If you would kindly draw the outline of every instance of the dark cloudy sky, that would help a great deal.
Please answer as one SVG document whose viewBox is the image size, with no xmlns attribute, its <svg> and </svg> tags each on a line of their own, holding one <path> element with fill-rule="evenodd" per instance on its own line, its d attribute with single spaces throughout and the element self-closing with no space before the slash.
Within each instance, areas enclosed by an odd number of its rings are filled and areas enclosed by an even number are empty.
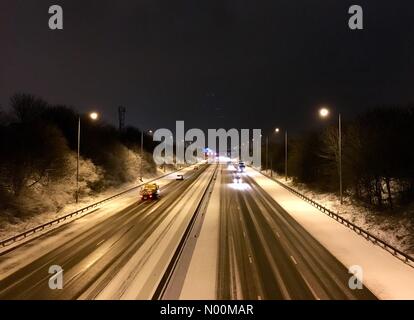
<svg viewBox="0 0 414 320">
<path fill-rule="evenodd" d="M 296 129 L 312 127 L 318 121 L 314 115 L 318 104 L 329 104 L 349 118 L 361 110 L 379 104 L 406 103 L 414 101 L 414 2 L 409 0 L 380 1 L 311 0 L 119 0 L 115 1 L 89 0 L 51 1 L 41 0 L 0 0 L 0 105 L 7 107 L 8 99 L 14 92 L 29 92 L 43 97 L 51 102 L 72 105 L 82 112 L 92 109 L 101 111 L 106 121 L 116 123 L 116 107 L 121 104 L 127 108 L 127 123 L 146 128 L 173 127 L 176 120 L 185 120 L 188 126 L 206 128 L 264 128 L 276 125 Z M 348 7 L 353 4 L 360 4 L 364 10 L 364 31 L 351 31 L 348 27 Z M 54 4 L 60 4 L 64 10 L 64 31 L 51 31 L 48 27 L 48 7 Z"/>
</svg>

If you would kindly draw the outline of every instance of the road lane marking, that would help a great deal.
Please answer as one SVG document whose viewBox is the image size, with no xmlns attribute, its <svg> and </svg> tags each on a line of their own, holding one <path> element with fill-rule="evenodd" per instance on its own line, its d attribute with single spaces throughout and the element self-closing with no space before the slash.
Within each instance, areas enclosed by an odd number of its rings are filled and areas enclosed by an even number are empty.
<svg viewBox="0 0 414 320">
<path fill-rule="evenodd" d="M 246 204 L 246 207 L 252 220 L 253 225 L 255 228 L 258 235 L 259 240 L 265 252 L 266 257 L 269 263 L 270 263 L 271 269 L 276 278 L 276 280 L 279 286 L 284 299 L 292 299 L 286 285 L 279 267 L 273 259 L 270 247 L 266 241 L 262 232 L 260 232 L 260 226 L 258 222 L 257 218 L 251 206 L 247 200 L 246 194 L 241 194 L 242 197 Z"/>
<path fill-rule="evenodd" d="M 315 291 L 310 284 L 303 275 L 304 274 L 300 273 L 304 281 L 308 287 L 312 294 L 315 298 L 317 300 L 321 300 L 321 298 L 317 295 Z"/>
<path fill-rule="evenodd" d="M 253 262 L 252 258 L 249 254 L 249 261 L 251 265 Z"/>
<path fill-rule="evenodd" d="M 281 238 L 280 237 L 280 235 L 277 231 L 276 233 L 277 237 Z"/>
<path fill-rule="evenodd" d="M 290 256 L 290 257 L 296 266 L 298 264 L 294 257 L 292 256 Z"/>
<path fill-rule="evenodd" d="M 96 246 L 97 247 L 101 245 L 101 244 L 105 242 L 105 240 L 103 240 L 99 242 Z"/>
</svg>

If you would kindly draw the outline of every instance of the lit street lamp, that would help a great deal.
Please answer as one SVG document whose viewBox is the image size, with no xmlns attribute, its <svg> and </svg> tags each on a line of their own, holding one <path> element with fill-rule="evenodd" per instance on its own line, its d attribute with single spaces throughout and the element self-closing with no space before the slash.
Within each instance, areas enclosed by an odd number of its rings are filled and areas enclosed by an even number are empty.
<svg viewBox="0 0 414 320">
<path fill-rule="evenodd" d="M 76 203 L 80 202 L 79 201 L 79 182 L 80 174 L 79 176 L 80 168 L 80 151 L 81 131 L 81 117 L 79 114 L 78 119 L 78 134 L 77 153 L 77 173 L 76 196 Z M 94 121 L 98 120 L 99 116 L 100 115 L 96 112 L 93 112 L 89 114 L 90 119 Z"/>
<path fill-rule="evenodd" d="M 91 114 L 89 115 L 92 120 L 97 120 L 99 118 L 99 114 L 95 112 L 91 112 L 93 113 L 89 113 Z"/>
<path fill-rule="evenodd" d="M 144 152 L 144 132 L 145 131 L 141 130 L 141 136 L 140 153 L 140 181 L 143 182 L 143 170 Z M 153 134 L 153 130 L 148 130 L 148 134 L 152 136 Z"/>
<path fill-rule="evenodd" d="M 338 164 L 339 170 L 339 179 L 340 199 L 340 203 L 343 204 L 343 193 L 342 172 L 342 130 L 341 115 L 339 112 L 338 117 L 338 140 L 339 160 L 339 166 Z M 322 118 L 326 118 L 328 117 L 330 113 L 329 109 L 325 108 L 320 108 L 319 113 Z"/>
<path fill-rule="evenodd" d="M 320 116 L 323 118 L 324 118 L 328 117 L 330 113 L 328 109 L 326 108 L 321 108 L 319 111 Z"/>
<path fill-rule="evenodd" d="M 289 131 L 285 130 L 285 181 L 289 180 L 288 179 L 288 132 Z M 276 128 L 275 131 L 275 133 L 279 134 L 281 130 L 278 128 Z"/>
</svg>

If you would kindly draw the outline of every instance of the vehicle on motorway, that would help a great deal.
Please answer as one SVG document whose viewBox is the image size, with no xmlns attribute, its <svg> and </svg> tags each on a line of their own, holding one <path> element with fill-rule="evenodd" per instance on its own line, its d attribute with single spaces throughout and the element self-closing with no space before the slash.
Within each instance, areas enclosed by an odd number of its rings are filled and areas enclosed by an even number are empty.
<svg viewBox="0 0 414 320">
<path fill-rule="evenodd" d="M 141 196 L 142 200 L 149 200 L 149 199 L 153 200 L 158 198 L 159 194 L 159 186 L 155 183 L 148 183 L 150 184 L 146 184 L 141 191 Z"/>
<path fill-rule="evenodd" d="M 184 175 L 181 174 L 177 175 L 177 176 L 176 180 L 180 181 L 184 180 Z"/>
<path fill-rule="evenodd" d="M 244 162 L 240 161 L 238 167 L 238 171 L 240 172 L 244 172 L 246 167 Z"/>
<path fill-rule="evenodd" d="M 236 183 L 241 183 L 241 175 L 240 174 L 236 174 L 235 177 L 235 179 L 234 179 Z"/>
</svg>

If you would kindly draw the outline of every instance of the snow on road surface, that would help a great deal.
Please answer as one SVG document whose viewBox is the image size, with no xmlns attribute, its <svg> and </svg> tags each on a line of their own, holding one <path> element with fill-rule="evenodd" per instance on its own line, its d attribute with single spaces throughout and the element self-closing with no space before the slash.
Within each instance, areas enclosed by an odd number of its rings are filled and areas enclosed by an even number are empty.
<svg viewBox="0 0 414 320">
<path fill-rule="evenodd" d="M 180 296 L 180 300 L 212 300 L 216 299 L 216 292 L 218 268 L 218 253 L 219 241 L 220 219 L 220 191 L 221 171 L 219 171 L 216 180 L 205 214 L 200 234 L 197 241 Z"/>
<path fill-rule="evenodd" d="M 278 184 L 274 181 L 251 168 L 247 168 L 246 173 L 250 176 L 301 225 L 342 263 L 348 268 L 355 265 L 362 267 L 363 273 L 363 283 L 369 289 L 380 299 L 414 299 L 414 268 L 401 261 L 388 252 L 357 234 L 348 228 L 334 220 L 314 207 L 293 194 Z"/>
<path fill-rule="evenodd" d="M 214 167 L 210 166 L 199 178 L 195 183 L 188 188 L 182 198 L 178 199 L 168 214 L 168 217 L 159 225 L 145 242 L 128 262 L 100 293 L 96 298 L 100 300 L 116 299 L 127 300 L 136 300 L 151 299 L 174 254 L 183 235 L 202 197 L 210 179 L 214 171 Z"/>
<path fill-rule="evenodd" d="M 95 225 L 135 203 L 140 199 L 139 190 L 137 189 L 108 202 L 97 210 L 90 214 L 73 221 L 66 228 L 60 232 L 51 236 L 43 236 L 25 244 L 9 254 L 0 257 L 0 281 L 17 270 L 29 264 L 39 257 L 56 248 L 57 248 L 71 239 L 84 232 L 90 228 L 90 226 Z M 177 173 L 172 173 L 156 181 L 160 187 L 162 192 L 162 187 L 175 180 Z M 192 166 L 181 170 L 182 175 L 193 170 Z M 12 246 L 0 249 L 0 253 L 10 249 Z"/>
<path fill-rule="evenodd" d="M 156 174 L 152 174 L 144 177 L 142 182 L 136 179 L 136 181 L 124 184 L 118 187 L 111 187 L 104 191 L 97 194 L 83 196 L 79 198 L 79 203 L 72 202 L 65 205 L 57 211 L 55 210 L 42 212 L 22 219 L 16 218 L 14 223 L 6 222 L 2 221 L 2 217 L 0 217 L 0 239 L 3 240 L 9 238 L 33 228 L 66 215 L 110 197 L 114 195 L 128 190 L 144 182 L 152 180 L 165 175 L 169 173 L 158 168 Z"/>
</svg>

